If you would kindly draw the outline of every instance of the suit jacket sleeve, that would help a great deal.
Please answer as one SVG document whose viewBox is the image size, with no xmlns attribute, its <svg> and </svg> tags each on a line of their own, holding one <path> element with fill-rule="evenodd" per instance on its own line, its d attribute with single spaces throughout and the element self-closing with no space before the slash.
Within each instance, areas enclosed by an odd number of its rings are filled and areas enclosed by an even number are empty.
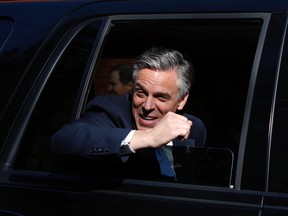
<svg viewBox="0 0 288 216">
<path fill-rule="evenodd" d="M 188 115 L 186 113 L 185 116 L 193 122 L 192 127 L 190 132 L 189 139 L 194 139 L 195 141 L 195 147 L 204 147 L 206 144 L 206 137 L 207 133 L 205 125 L 202 120 L 192 115 Z"/>
<path fill-rule="evenodd" d="M 66 125 L 53 135 L 51 145 L 53 153 L 58 154 L 78 155 L 82 156 L 91 157 L 100 155 L 117 154 L 120 148 L 121 142 L 133 128 L 133 124 L 131 116 L 131 110 L 129 101 L 126 98 L 118 96 L 111 97 L 103 96 L 98 96 L 89 103 L 84 114 L 81 118 L 76 120 L 71 123 Z"/>
</svg>

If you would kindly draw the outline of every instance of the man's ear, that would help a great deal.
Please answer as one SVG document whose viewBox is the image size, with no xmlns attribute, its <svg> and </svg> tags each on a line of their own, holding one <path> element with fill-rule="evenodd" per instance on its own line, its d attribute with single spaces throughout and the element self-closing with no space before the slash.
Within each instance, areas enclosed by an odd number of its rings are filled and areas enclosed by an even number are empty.
<svg viewBox="0 0 288 216">
<path fill-rule="evenodd" d="M 183 96 L 181 100 L 179 101 L 178 108 L 176 109 L 181 110 L 184 108 L 184 107 L 188 99 L 189 95 L 189 93 L 187 93 L 187 94 Z"/>
</svg>

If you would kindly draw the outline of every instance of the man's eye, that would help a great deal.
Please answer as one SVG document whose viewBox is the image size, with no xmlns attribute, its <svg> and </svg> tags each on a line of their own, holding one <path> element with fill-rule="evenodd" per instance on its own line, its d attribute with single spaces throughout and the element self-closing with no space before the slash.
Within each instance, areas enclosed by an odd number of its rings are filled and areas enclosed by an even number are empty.
<svg viewBox="0 0 288 216">
<path fill-rule="evenodd" d="M 135 92 L 137 96 L 144 96 L 144 92 L 140 89 L 135 89 Z"/>
<path fill-rule="evenodd" d="M 162 102 L 165 102 L 169 100 L 167 97 L 158 97 L 158 100 Z"/>
</svg>

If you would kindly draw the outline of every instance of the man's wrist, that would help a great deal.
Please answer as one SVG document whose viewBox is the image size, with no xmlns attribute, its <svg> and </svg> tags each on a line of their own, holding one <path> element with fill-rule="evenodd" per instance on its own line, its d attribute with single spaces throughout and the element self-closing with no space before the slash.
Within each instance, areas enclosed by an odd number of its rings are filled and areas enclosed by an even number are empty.
<svg viewBox="0 0 288 216">
<path fill-rule="evenodd" d="M 122 140 L 120 147 L 119 155 L 122 156 L 124 156 L 130 154 L 135 153 L 135 152 L 130 145 L 130 141 L 131 141 L 134 134 L 135 130 L 130 131 L 129 133 L 124 140 Z"/>
</svg>

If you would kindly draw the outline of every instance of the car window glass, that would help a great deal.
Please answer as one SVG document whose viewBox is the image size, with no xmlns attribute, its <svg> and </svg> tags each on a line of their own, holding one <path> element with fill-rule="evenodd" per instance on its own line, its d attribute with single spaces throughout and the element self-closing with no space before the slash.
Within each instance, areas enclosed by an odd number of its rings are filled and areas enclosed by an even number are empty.
<svg viewBox="0 0 288 216">
<path fill-rule="evenodd" d="M 13 22 L 10 20 L 4 20 L 0 19 L 0 32 L 1 30 L 0 39 L 0 50 L 3 44 L 7 39 L 13 28 Z"/>
<path fill-rule="evenodd" d="M 7 89 L 7 79 L 11 73 L 12 72 L 4 68 L 6 67 L 1 67 L 0 74 L 1 79 L 0 80 L 0 86 L 2 87 L 0 97 L 0 105 L 1 103 L 0 110 L 0 119 L 2 114 L 2 113 L 5 108 L 5 103 L 9 97 L 10 95 L 10 91 L 8 87 Z M 12 31 L 14 26 L 13 22 L 11 20 L 1 19 L 0 20 L 0 49 L 1 51 L 2 47 L 7 40 Z M 5 55 L 1 55 L 0 60 L 0 65 L 3 62 L 7 61 L 6 57 Z M 1 138 L 1 134 L 0 136 L 0 140 L 2 141 Z M 10 59 L 12 59 L 11 56 Z M 2 147 L 1 145 L 0 148 Z"/>
<path fill-rule="evenodd" d="M 54 165 L 53 164 L 54 159 L 50 152 L 50 139 L 52 134 L 53 134 L 66 123 L 70 122 L 74 113 L 74 107 L 82 77 L 87 65 L 86 64 L 98 33 L 99 23 L 95 22 L 86 26 L 80 31 L 77 34 L 69 44 L 59 59 L 42 93 L 34 110 L 28 126 L 25 133 L 21 146 L 20 155 L 17 160 L 16 167 L 17 169 L 38 170 L 52 170 Z"/>
</svg>

